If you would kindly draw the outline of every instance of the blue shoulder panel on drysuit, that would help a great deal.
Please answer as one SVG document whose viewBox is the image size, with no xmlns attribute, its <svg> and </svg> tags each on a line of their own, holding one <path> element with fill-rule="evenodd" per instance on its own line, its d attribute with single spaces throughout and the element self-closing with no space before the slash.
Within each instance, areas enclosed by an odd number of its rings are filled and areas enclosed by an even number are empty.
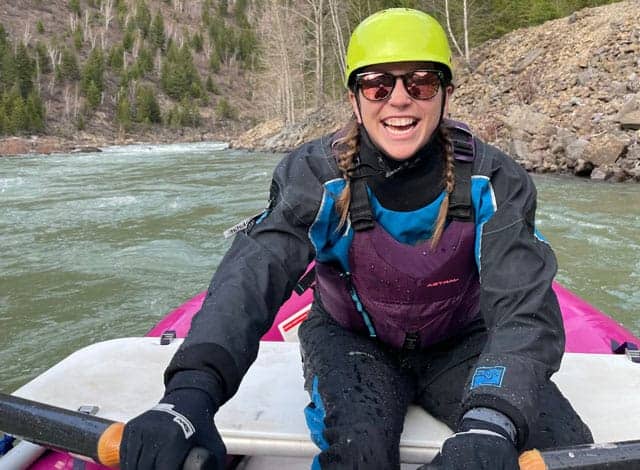
<svg viewBox="0 0 640 470">
<path fill-rule="evenodd" d="M 344 179 L 335 179 L 324 183 L 324 191 L 320 207 L 315 219 L 309 230 L 309 237 L 316 251 L 316 261 L 328 263 L 338 261 L 346 270 L 348 266 L 347 253 L 353 237 L 353 232 L 347 220 L 345 226 L 339 229 L 339 218 L 336 209 L 336 203 L 340 194 L 346 185 Z"/>
<path fill-rule="evenodd" d="M 321 205 L 315 220 L 309 231 L 309 236 L 316 250 L 316 259 L 321 262 L 338 262 L 346 272 L 350 271 L 348 252 L 353 236 L 353 231 L 348 222 L 342 229 L 338 230 L 338 215 L 336 209 L 336 202 L 345 185 L 343 179 L 334 179 L 324 184 L 325 188 Z M 430 238 L 444 193 L 425 207 L 412 211 L 395 211 L 384 208 L 368 188 L 374 219 L 395 239 L 400 243 L 413 244 Z M 481 241 L 483 226 L 493 215 L 497 209 L 494 191 L 488 176 L 473 175 L 471 185 L 471 197 L 475 215 L 476 231 L 475 251 L 477 267 L 480 271 Z"/>
<path fill-rule="evenodd" d="M 345 184 L 343 179 L 336 179 L 325 183 L 323 198 L 316 218 L 309 230 L 309 235 L 316 251 L 316 259 L 320 262 L 338 262 L 345 272 L 350 272 L 348 253 L 353 237 L 353 230 L 348 222 L 338 231 L 339 218 L 336 209 L 336 202 Z M 444 197 L 444 192 L 435 200 L 426 206 L 414 211 L 395 211 L 384 208 L 368 188 L 367 190 L 370 198 L 373 217 L 398 242 L 406 244 L 413 244 L 431 237 L 433 226 L 437 217 L 441 202 Z"/>
<path fill-rule="evenodd" d="M 471 183 L 471 197 L 475 215 L 476 232 L 475 247 L 475 255 L 479 273 L 481 269 L 481 243 L 484 224 L 495 214 L 497 207 L 494 191 L 489 178 L 481 175 L 473 175 Z"/>
</svg>

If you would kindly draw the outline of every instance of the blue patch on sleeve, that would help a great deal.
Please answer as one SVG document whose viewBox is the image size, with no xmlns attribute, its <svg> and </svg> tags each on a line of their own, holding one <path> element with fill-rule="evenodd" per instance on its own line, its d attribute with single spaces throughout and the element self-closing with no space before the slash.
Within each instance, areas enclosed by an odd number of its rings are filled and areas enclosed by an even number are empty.
<svg viewBox="0 0 640 470">
<path fill-rule="evenodd" d="M 312 402 L 305 408 L 304 412 L 307 425 L 310 431 L 312 441 L 322 450 L 328 449 L 329 445 L 323 434 L 325 428 L 324 424 L 325 410 L 318 388 L 318 377 L 316 376 L 313 380 L 312 389 L 310 393 Z"/>
<path fill-rule="evenodd" d="M 503 366 L 497 366 L 495 367 L 479 367 L 475 370 L 470 387 L 472 390 L 481 386 L 491 386 L 501 388 L 503 379 L 506 368 Z"/>
</svg>

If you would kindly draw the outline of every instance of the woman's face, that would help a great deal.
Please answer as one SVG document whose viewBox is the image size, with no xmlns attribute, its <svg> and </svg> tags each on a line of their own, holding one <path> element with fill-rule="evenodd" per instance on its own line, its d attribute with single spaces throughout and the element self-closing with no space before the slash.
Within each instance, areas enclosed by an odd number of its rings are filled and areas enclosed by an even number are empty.
<svg viewBox="0 0 640 470">
<path fill-rule="evenodd" d="M 371 101 L 364 97 L 358 88 L 360 108 L 353 92 L 349 91 L 349 98 L 358 122 L 363 124 L 374 144 L 392 158 L 396 160 L 405 160 L 412 156 L 427 143 L 438 126 L 442 106 L 443 92 L 446 100 L 444 110 L 445 116 L 448 111 L 448 102 L 454 87 L 449 86 L 444 91 L 441 86 L 434 98 L 424 100 L 412 98 L 407 92 L 401 79 L 397 79 L 391 95 L 387 99 L 379 101 Z M 415 70 L 432 68 L 428 64 L 417 62 L 405 62 L 375 65 L 365 68 L 363 72 L 386 72 L 398 76 Z"/>
</svg>

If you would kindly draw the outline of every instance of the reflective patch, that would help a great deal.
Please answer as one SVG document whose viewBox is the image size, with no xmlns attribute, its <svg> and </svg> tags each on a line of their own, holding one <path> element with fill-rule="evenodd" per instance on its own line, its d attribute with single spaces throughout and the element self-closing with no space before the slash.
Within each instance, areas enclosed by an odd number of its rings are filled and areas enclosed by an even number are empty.
<svg viewBox="0 0 640 470">
<path fill-rule="evenodd" d="M 151 409 L 153 410 L 165 412 L 175 417 L 173 420 L 182 430 L 186 439 L 189 439 L 195 432 L 195 428 L 191 422 L 182 414 L 174 410 L 174 405 L 167 403 L 160 403 L 155 406 Z"/>
<path fill-rule="evenodd" d="M 261 222 L 265 218 L 266 218 L 270 210 L 266 209 L 245 219 L 240 222 L 232 227 L 224 230 L 223 235 L 225 239 L 230 237 L 241 231 L 246 230 L 250 228 L 254 225 Z"/>
<path fill-rule="evenodd" d="M 481 386 L 486 386 L 501 387 L 504 374 L 507 369 L 503 366 L 498 366 L 494 367 L 477 367 L 472 378 L 471 388 L 472 390 Z"/>
</svg>

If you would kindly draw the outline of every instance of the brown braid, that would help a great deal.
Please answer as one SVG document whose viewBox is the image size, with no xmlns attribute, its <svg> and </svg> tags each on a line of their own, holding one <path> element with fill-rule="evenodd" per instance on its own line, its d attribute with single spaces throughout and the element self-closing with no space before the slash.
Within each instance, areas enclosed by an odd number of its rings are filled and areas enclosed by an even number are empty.
<svg viewBox="0 0 640 470">
<path fill-rule="evenodd" d="M 340 219 L 338 229 L 343 227 L 347 219 L 350 207 L 351 193 L 350 183 L 351 173 L 355 166 L 354 160 L 359 151 L 360 139 L 358 124 L 354 116 L 339 133 L 342 136 L 333 142 L 333 146 L 336 151 L 338 167 L 346 183 L 344 190 L 341 193 L 336 203 L 336 206 L 340 215 Z"/>
<path fill-rule="evenodd" d="M 350 179 L 355 157 L 359 151 L 360 139 L 357 120 L 353 117 L 338 134 L 342 136 L 334 141 L 333 146 L 336 151 L 338 168 L 341 172 L 346 184 L 336 203 L 340 218 L 338 229 L 343 227 L 347 219 L 350 207 L 351 196 Z M 443 172 L 444 186 L 446 193 L 440 207 L 431 243 L 432 249 L 437 246 L 444 230 L 449 204 L 449 196 L 452 192 L 455 184 L 454 171 L 454 158 L 453 145 L 450 139 L 448 131 L 445 125 L 441 124 L 438 130 L 438 137 L 444 148 L 445 167 Z"/>
<path fill-rule="evenodd" d="M 443 183 L 446 193 L 440 207 L 435 227 L 431 241 L 431 247 L 435 248 L 438 244 L 444 230 L 448 209 L 450 195 L 453 191 L 455 183 L 454 170 L 454 154 L 453 145 L 449 136 L 449 132 L 443 122 L 438 128 L 438 137 L 444 148 L 445 167 L 443 173 Z"/>
</svg>

